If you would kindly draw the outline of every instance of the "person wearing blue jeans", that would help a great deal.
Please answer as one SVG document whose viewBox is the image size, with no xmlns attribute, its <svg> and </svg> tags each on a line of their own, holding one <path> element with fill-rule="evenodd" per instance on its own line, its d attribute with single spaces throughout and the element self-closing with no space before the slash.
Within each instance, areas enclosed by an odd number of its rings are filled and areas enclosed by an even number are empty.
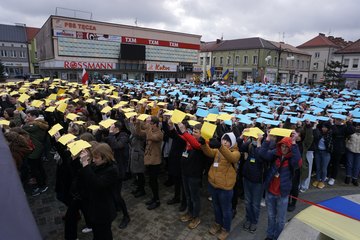
<svg viewBox="0 0 360 240">
<path fill-rule="evenodd" d="M 298 134 L 294 131 L 292 133 L 292 137 L 285 137 L 278 142 L 275 149 L 270 149 L 270 135 L 268 135 L 265 141 L 264 141 L 259 149 L 259 155 L 261 155 L 264 161 L 270 162 L 270 166 L 267 172 L 264 185 L 267 192 L 266 197 L 266 201 L 268 217 L 268 224 L 266 240 L 276 240 L 282 232 L 285 224 L 289 195 L 292 188 L 292 179 L 294 174 L 293 172 L 301 166 L 301 155 L 296 141 Z"/>
<path fill-rule="evenodd" d="M 262 185 L 262 183 L 258 183 L 252 182 L 246 178 L 244 178 L 244 194 L 245 198 L 246 214 L 246 223 L 250 223 L 249 227 L 245 226 L 243 227 L 246 228 L 251 232 L 257 231 L 256 230 L 256 225 L 257 225 L 260 213 L 260 205 L 262 197 L 263 190 Z"/>
<path fill-rule="evenodd" d="M 317 188 L 321 189 L 325 187 L 325 182 L 327 175 L 327 170 L 329 163 L 331 159 L 331 154 L 333 146 L 331 126 L 329 122 L 322 123 L 321 130 L 318 128 L 315 129 L 314 134 L 315 156 L 316 172 L 316 181 L 314 181 L 312 185 Z"/>
<path fill-rule="evenodd" d="M 231 227 L 232 215 L 232 205 L 231 203 L 233 195 L 233 190 L 226 190 L 215 188 L 210 184 L 209 185 L 208 189 L 211 194 L 212 198 L 212 203 L 215 215 L 215 222 L 221 226 L 228 232 L 230 232 Z"/>
</svg>

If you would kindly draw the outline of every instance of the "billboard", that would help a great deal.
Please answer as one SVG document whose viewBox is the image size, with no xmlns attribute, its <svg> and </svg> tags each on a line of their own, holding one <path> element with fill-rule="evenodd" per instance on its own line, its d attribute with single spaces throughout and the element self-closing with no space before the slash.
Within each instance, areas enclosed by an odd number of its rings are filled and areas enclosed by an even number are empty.
<svg viewBox="0 0 360 240">
<path fill-rule="evenodd" d="M 145 46 L 141 45 L 122 44 L 121 43 L 120 57 L 121 59 L 130 60 L 145 60 Z"/>
</svg>

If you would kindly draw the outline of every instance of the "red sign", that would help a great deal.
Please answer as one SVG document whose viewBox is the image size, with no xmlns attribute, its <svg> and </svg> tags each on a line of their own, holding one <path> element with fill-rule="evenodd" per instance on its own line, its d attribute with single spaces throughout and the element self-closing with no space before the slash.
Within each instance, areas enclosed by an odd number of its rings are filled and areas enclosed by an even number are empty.
<svg viewBox="0 0 360 240">
<path fill-rule="evenodd" d="M 191 49 L 200 50 L 200 45 L 196 44 L 184 43 L 170 41 L 166 41 L 153 39 L 147 39 L 143 38 L 129 37 L 123 36 L 122 38 L 122 42 L 125 43 L 134 44 L 147 45 L 151 45 L 169 47 L 180 48 L 187 49 Z"/>
<path fill-rule="evenodd" d="M 114 69 L 114 63 L 93 62 L 72 61 L 64 61 L 64 68 L 67 69 L 84 69 L 82 68 L 89 69 L 94 69 L 98 70 L 107 69 L 111 70 Z"/>
<path fill-rule="evenodd" d="M 64 22 L 64 27 L 67 28 L 77 29 L 86 30 L 92 30 L 96 31 L 96 26 L 88 24 L 83 24 L 72 22 Z"/>
</svg>

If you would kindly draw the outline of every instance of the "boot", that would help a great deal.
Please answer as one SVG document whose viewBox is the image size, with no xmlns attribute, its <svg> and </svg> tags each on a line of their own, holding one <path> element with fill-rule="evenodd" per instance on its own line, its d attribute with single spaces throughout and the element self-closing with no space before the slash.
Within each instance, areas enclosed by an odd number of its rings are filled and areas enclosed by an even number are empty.
<svg viewBox="0 0 360 240">
<path fill-rule="evenodd" d="M 359 186 L 358 180 L 353 178 L 352 180 L 352 184 L 355 186 Z"/>
<path fill-rule="evenodd" d="M 119 226 L 117 226 L 121 229 L 125 229 L 129 223 L 130 221 L 130 217 L 128 216 L 124 216 Z"/>
</svg>

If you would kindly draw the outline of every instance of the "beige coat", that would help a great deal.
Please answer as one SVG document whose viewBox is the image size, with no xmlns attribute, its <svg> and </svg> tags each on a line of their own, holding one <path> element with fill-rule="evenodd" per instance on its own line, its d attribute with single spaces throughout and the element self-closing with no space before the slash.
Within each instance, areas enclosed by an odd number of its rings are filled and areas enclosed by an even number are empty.
<svg viewBox="0 0 360 240">
<path fill-rule="evenodd" d="M 360 153 L 360 133 L 355 133 L 349 136 L 351 137 L 347 140 L 346 145 L 347 149 L 352 152 L 355 153 Z"/>
<path fill-rule="evenodd" d="M 225 190 L 232 190 L 235 184 L 236 180 L 236 172 L 235 167 L 240 158 L 240 153 L 238 150 L 237 144 L 233 147 L 229 149 L 223 146 L 218 149 L 212 149 L 206 144 L 201 146 L 202 149 L 205 155 L 209 157 L 214 158 L 214 162 L 211 166 L 208 175 L 208 181 L 213 187 Z M 218 165 L 216 168 L 214 165 L 217 161 Z"/>
<path fill-rule="evenodd" d="M 147 137 L 146 138 L 146 144 L 144 156 L 144 164 L 147 165 L 157 165 L 161 164 L 161 147 L 163 138 L 163 134 L 159 128 L 155 129 L 157 130 L 152 130 L 150 125 L 143 123 L 137 123 L 136 126 L 136 131 L 138 135 Z"/>
</svg>

